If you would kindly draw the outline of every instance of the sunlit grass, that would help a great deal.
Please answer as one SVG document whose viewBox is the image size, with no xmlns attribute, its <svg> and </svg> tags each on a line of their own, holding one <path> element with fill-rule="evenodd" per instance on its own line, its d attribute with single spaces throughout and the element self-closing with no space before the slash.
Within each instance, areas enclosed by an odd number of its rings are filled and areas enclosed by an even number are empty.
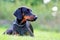
<svg viewBox="0 0 60 40">
<path fill-rule="evenodd" d="M 35 30 L 35 34 L 34 32 L 35 36 L 34 37 L 26 36 L 22 36 L 10 35 L 6 35 L 0 34 L 0 40 L 60 40 L 60 33 L 50 32 L 38 31 Z M 1 32 L 0 31 L 0 33 L 1 33 Z"/>
<path fill-rule="evenodd" d="M 60 33 L 54 32 L 49 32 L 45 31 L 37 30 L 34 29 L 34 37 L 27 36 L 23 36 L 13 35 L 7 35 L 5 34 L 4 36 L 3 32 L 8 28 L 0 28 L 0 40 L 60 40 Z"/>
</svg>

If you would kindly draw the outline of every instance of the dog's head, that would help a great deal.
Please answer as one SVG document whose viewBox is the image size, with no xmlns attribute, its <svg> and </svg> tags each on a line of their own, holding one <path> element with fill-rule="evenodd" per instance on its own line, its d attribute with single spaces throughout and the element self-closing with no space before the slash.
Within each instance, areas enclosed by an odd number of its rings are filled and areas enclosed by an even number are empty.
<svg viewBox="0 0 60 40">
<path fill-rule="evenodd" d="M 35 21 L 37 18 L 37 16 L 33 14 L 32 15 L 32 10 L 28 8 L 24 7 L 20 7 L 22 8 L 19 8 L 15 11 L 14 16 L 18 18 L 17 19 L 21 20 L 24 19 L 30 21 Z"/>
</svg>

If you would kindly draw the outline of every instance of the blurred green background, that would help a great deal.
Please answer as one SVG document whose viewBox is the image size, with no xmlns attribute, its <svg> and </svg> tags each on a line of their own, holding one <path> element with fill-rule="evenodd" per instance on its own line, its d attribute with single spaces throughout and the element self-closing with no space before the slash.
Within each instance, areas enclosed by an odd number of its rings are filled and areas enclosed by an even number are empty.
<svg viewBox="0 0 60 40">
<path fill-rule="evenodd" d="M 21 6 L 26 6 L 32 9 L 33 12 L 33 14 L 36 14 L 38 16 L 38 19 L 35 22 L 31 22 L 32 25 L 34 29 L 36 34 L 36 30 L 38 30 L 39 33 L 41 31 L 43 32 L 43 31 L 46 31 L 46 32 L 56 32 L 56 33 L 59 33 L 60 32 L 60 0 L 52 0 L 49 3 L 47 3 L 46 4 L 43 2 L 43 0 L 0 0 L 0 30 L 1 30 L 1 32 L 4 32 L 4 30 L 6 30 L 8 27 L 10 27 L 11 24 L 15 18 L 13 14 L 17 8 L 21 7 Z M 57 7 L 57 11 L 52 11 L 52 8 L 56 6 Z M 59 36 L 60 34 L 58 35 L 59 37 L 56 37 L 58 39 L 60 36 Z M 43 39 L 45 36 L 42 37 L 43 40 L 45 40 Z M 42 34 L 40 37 L 45 34 Z M 57 13 L 53 15 L 53 13 Z M 46 35 L 48 35 L 47 33 Z M 46 37 L 46 38 L 48 38 Z M 55 16 L 54 16 L 55 15 Z M 53 35 L 53 34 L 52 34 Z M 55 35 L 55 34 L 54 34 Z M 50 36 L 50 35 L 49 36 Z M 54 38 L 55 38 L 55 37 Z M 38 39 L 37 40 L 38 40 Z"/>
</svg>

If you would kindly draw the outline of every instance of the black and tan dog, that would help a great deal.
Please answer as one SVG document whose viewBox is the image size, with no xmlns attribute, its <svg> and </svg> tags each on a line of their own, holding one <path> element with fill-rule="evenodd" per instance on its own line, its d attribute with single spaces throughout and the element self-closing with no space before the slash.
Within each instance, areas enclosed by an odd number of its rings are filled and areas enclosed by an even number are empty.
<svg viewBox="0 0 60 40">
<path fill-rule="evenodd" d="M 33 28 L 31 24 L 30 25 L 30 21 L 35 21 L 37 18 L 37 16 L 32 14 L 32 10 L 28 8 L 24 7 L 20 7 L 22 8 L 18 8 L 15 12 L 14 15 L 16 18 L 16 19 L 13 24 L 11 28 L 10 28 L 5 32 L 3 33 L 6 34 L 12 35 L 10 34 L 15 35 L 16 34 L 17 35 L 18 34 L 24 36 L 22 35 L 27 35 L 34 36 L 33 32 L 34 34 L 33 29 Z"/>
</svg>

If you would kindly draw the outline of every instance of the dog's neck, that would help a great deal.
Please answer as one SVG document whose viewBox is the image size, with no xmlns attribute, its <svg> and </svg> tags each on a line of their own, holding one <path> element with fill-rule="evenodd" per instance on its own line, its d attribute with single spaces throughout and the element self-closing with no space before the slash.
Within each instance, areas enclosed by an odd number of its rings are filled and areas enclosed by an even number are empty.
<svg viewBox="0 0 60 40">
<path fill-rule="evenodd" d="M 23 20 L 16 19 L 17 23 L 18 24 L 22 25 L 26 23 L 26 21 L 24 22 L 21 21 Z"/>
</svg>

